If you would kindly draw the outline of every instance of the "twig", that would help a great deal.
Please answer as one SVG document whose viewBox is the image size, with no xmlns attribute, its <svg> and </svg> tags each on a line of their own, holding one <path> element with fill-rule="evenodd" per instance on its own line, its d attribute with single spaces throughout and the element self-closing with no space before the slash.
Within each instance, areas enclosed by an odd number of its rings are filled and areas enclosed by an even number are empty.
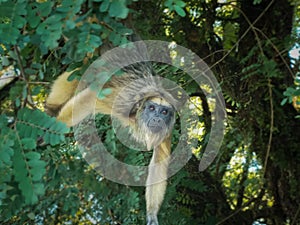
<svg viewBox="0 0 300 225">
<path fill-rule="evenodd" d="M 291 223 L 291 225 L 295 225 L 297 221 L 297 219 L 300 213 L 300 204 L 293 219 Z"/>
<path fill-rule="evenodd" d="M 267 150 L 264 163 L 263 172 L 263 177 L 264 177 L 266 172 L 268 160 L 270 153 L 272 141 L 274 125 L 274 111 L 273 104 L 272 91 L 272 87 L 271 80 L 269 77 L 268 82 L 269 97 L 270 101 L 270 121 L 269 138 L 267 148 Z"/>
<path fill-rule="evenodd" d="M 21 55 L 17 45 L 14 45 L 15 52 L 17 56 L 17 59 L 20 69 L 21 76 L 25 83 L 26 87 L 26 97 L 24 97 L 24 104 L 23 102 L 22 107 L 25 107 L 27 103 L 32 107 L 34 107 L 34 105 L 32 103 L 33 101 L 31 97 L 30 92 L 29 83 L 26 77 L 24 68 L 22 62 Z"/>
</svg>

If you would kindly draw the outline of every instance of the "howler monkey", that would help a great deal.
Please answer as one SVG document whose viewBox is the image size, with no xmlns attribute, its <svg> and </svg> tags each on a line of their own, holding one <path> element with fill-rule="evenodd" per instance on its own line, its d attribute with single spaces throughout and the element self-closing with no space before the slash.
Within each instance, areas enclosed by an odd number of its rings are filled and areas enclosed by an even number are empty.
<svg viewBox="0 0 300 225">
<path fill-rule="evenodd" d="M 148 177 L 146 183 L 147 225 L 158 225 L 157 214 L 164 197 L 167 183 L 167 176 L 171 144 L 171 133 L 175 120 L 175 116 L 178 105 L 178 100 L 176 96 L 161 85 L 161 79 L 153 75 L 153 71 L 146 66 L 138 62 L 138 65 L 130 66 L 122 69 L 124 73 L 121 77 L 115 75 L 102 87 L 111 89 L 111 92 L 102 99 L 97 98 L 97 93 L 88 87 L 78 88 L 78 80 L 66 81 L 70 74 L 66 72 L 61 75 L 54 83 L 50 94 L 46 102 L 46 107 L 49 113 L 57 116 L 57 119 L 65 123 L 69 126 L 74 126 L 84 119 L 88 115 L 97 113 L 108 114 L 118 119 L 124 127 L 129 127 L 134 138 L 145 146 L 149 150 L 153 150 L 153 155 L 149 166 Z M 142 69 L 137 69 L 140 64 Z M 76 110 L 72 109 L 76 104 Z M 145 67 L 147 71 L 142 71 Z"/>
</svg>

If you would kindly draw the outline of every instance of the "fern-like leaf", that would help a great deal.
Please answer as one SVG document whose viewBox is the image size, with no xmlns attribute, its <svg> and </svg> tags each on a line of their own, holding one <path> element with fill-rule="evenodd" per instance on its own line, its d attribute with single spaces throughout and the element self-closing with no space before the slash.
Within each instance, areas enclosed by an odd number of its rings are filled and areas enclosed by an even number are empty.
<svg viewBox="0 0 300 225">
<path fill-rule="evenodd" d="M 46 162 L 40 159 L 41 158 L 40 153 L 29 150 L 34 150 L 36 147 L 36 141 L 31 138 L 24 138 L 15 143 L 14 149 L 13 164 L 13 171 L 15 179 L 18 183 L 18 186 L 25 200 L 25 204 L 33 204 L 37 202 L 39 196 L 44 194 L 44 186 L 42 178 L 45 174 L 46 170 Z"/>
<path fill-rule="evenodd" d="M 19 1 L 17 4 L 12 1 L 8 1 L 6 2 L 0 2 L 0 19 L 1 17 L 0 32 L 1 38 L 3 43 L 8 44 L 12 44 L 12 45 L 16 44 L 17 40 L 20 35 L 20 31 L 19 29 L 23 27 L 25 25 L 26 21 L 24 17 L 27 13 L 26 8 L 26 2 Z"/>
<path fill-rule="evenodd" d="M 38 110 L 32 110 L 25 108 L 18 112 L 16 127 L 18 132 L 20 136 L 25 137 L 29 137 L 36 140 L 39 137 L 43 138 L 44 142 L 47 144 L 55 145 L 59 143 L 65 139 L 64 133 L 69 132 L 69 129 L 64 123 L 56 121 L 56 119 Z"/>
<path fill-rule="evenodd" d="M 11 187 L 7 184 L 11 181 L 12 177 L 12 172 L 11 168 L 12 164 L 12 158 L 14 154 L 13 148 L 14 144 L 14 132 L 10 129 L 7 126 L 7 117 L 6 119 L 4 115 L 0 115 L 0 128 L 1 126 L 0 133 L 0 201 L 1 203 L 1 199 L 5 199 L 7 194 L 7 191 L 11 189 Z"/>
</svg>

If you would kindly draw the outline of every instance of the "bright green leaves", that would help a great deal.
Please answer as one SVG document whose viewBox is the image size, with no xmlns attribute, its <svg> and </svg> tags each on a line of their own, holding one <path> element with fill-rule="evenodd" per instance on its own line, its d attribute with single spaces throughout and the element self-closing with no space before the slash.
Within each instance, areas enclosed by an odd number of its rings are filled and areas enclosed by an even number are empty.
<svg viewBox="0 0 300 225">
<path fill-rule="evenodd" d="M 119 18 L 124 19 L 127 17 L 129 10 L 127 6 L 126 5 L 126 0 L 113 0 L 115 1 L 107 0 L 103 0 L 99 8 L 100 12 L 108 12 L 109 14 L 109 16 Z"/>
<path fill-rule="evenodd" d="M 9 44 L 13 45 L 17 43 L 17 41 L 20 36 L 20 31 L 19 29 L 23 27 L 26 23 L 26 21 L 24 17 L 27 13 L 26 9 L 26 5 L 27 5 L 26 1 L 20 0 L 16 3 L 11 1 L 5 2 L 0 3 L 0 37 L 1 43 L 5 44 Z"/>
<path fill-rule="evenodd" d="M 109 15 L 113 17 L 121 18 L 123 19 L 127 17 L 129 10 L 126 6 L 125 2 L 127 2 L 124 0 L 115 0 L 117 1 L 112 1 L 110 5 L 109 11 Z"/>
<path fill-rule="evenodd" d="M 186 3 L 180 0 L 166 0 L 164 4 L 171 12 L 174 11 L 180 16 L 183 17 L 186 15 L 186 11 L 185 13 L 184 8 L 186 4 Z"/>
</svg>

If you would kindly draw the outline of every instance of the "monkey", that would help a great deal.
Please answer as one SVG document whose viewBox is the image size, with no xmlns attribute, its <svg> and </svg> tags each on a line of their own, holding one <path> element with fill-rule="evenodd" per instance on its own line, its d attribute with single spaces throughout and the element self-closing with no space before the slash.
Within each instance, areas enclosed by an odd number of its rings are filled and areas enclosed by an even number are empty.
<svg viewBox="0 0 300 225">
<path fill-rule="evenodd" d="M 176 96 L 169 90 L 163 87 L 160 80 L 149 67 L 141 64 L 122 68 L 124 74 L 120 76 L 113 75 L 108 82 L 104 84 L 103 88 L 110 88 L 110 93 L 101 99 L 97 98 L 97 92 L 86 86 L 80 87 L 78 80 L 66 81 L 72 72 L 65 72 L 56 79 L 51 89 L 51 91 L 46 101 L 46 108 L 48 113 L 56 116 L 58 121 L 66 123 L 69 127 L 74 126 L 84 119 L 87 115 L 98 113 L 111 115 L 119 120 L 124 127 L 129 127 L 132 135 L 136 140 L 146 146 L 147 150 L 154 150 L 150 161 L 146 183 L 146 191 L 145 195 L 146 201 L 147 221 L 147 225 L 158 225 L 157 215 L 164 198 L 167 185 L 168 167 L 170 159 L 171 149 L 171 138 L 172 132 L 175 122 L 175 116 L 180 104 Z M 137 71 L 139 66 L 142 71 Z M 77 110 L 72 110 L 75 105 Z"/>
</svg>

